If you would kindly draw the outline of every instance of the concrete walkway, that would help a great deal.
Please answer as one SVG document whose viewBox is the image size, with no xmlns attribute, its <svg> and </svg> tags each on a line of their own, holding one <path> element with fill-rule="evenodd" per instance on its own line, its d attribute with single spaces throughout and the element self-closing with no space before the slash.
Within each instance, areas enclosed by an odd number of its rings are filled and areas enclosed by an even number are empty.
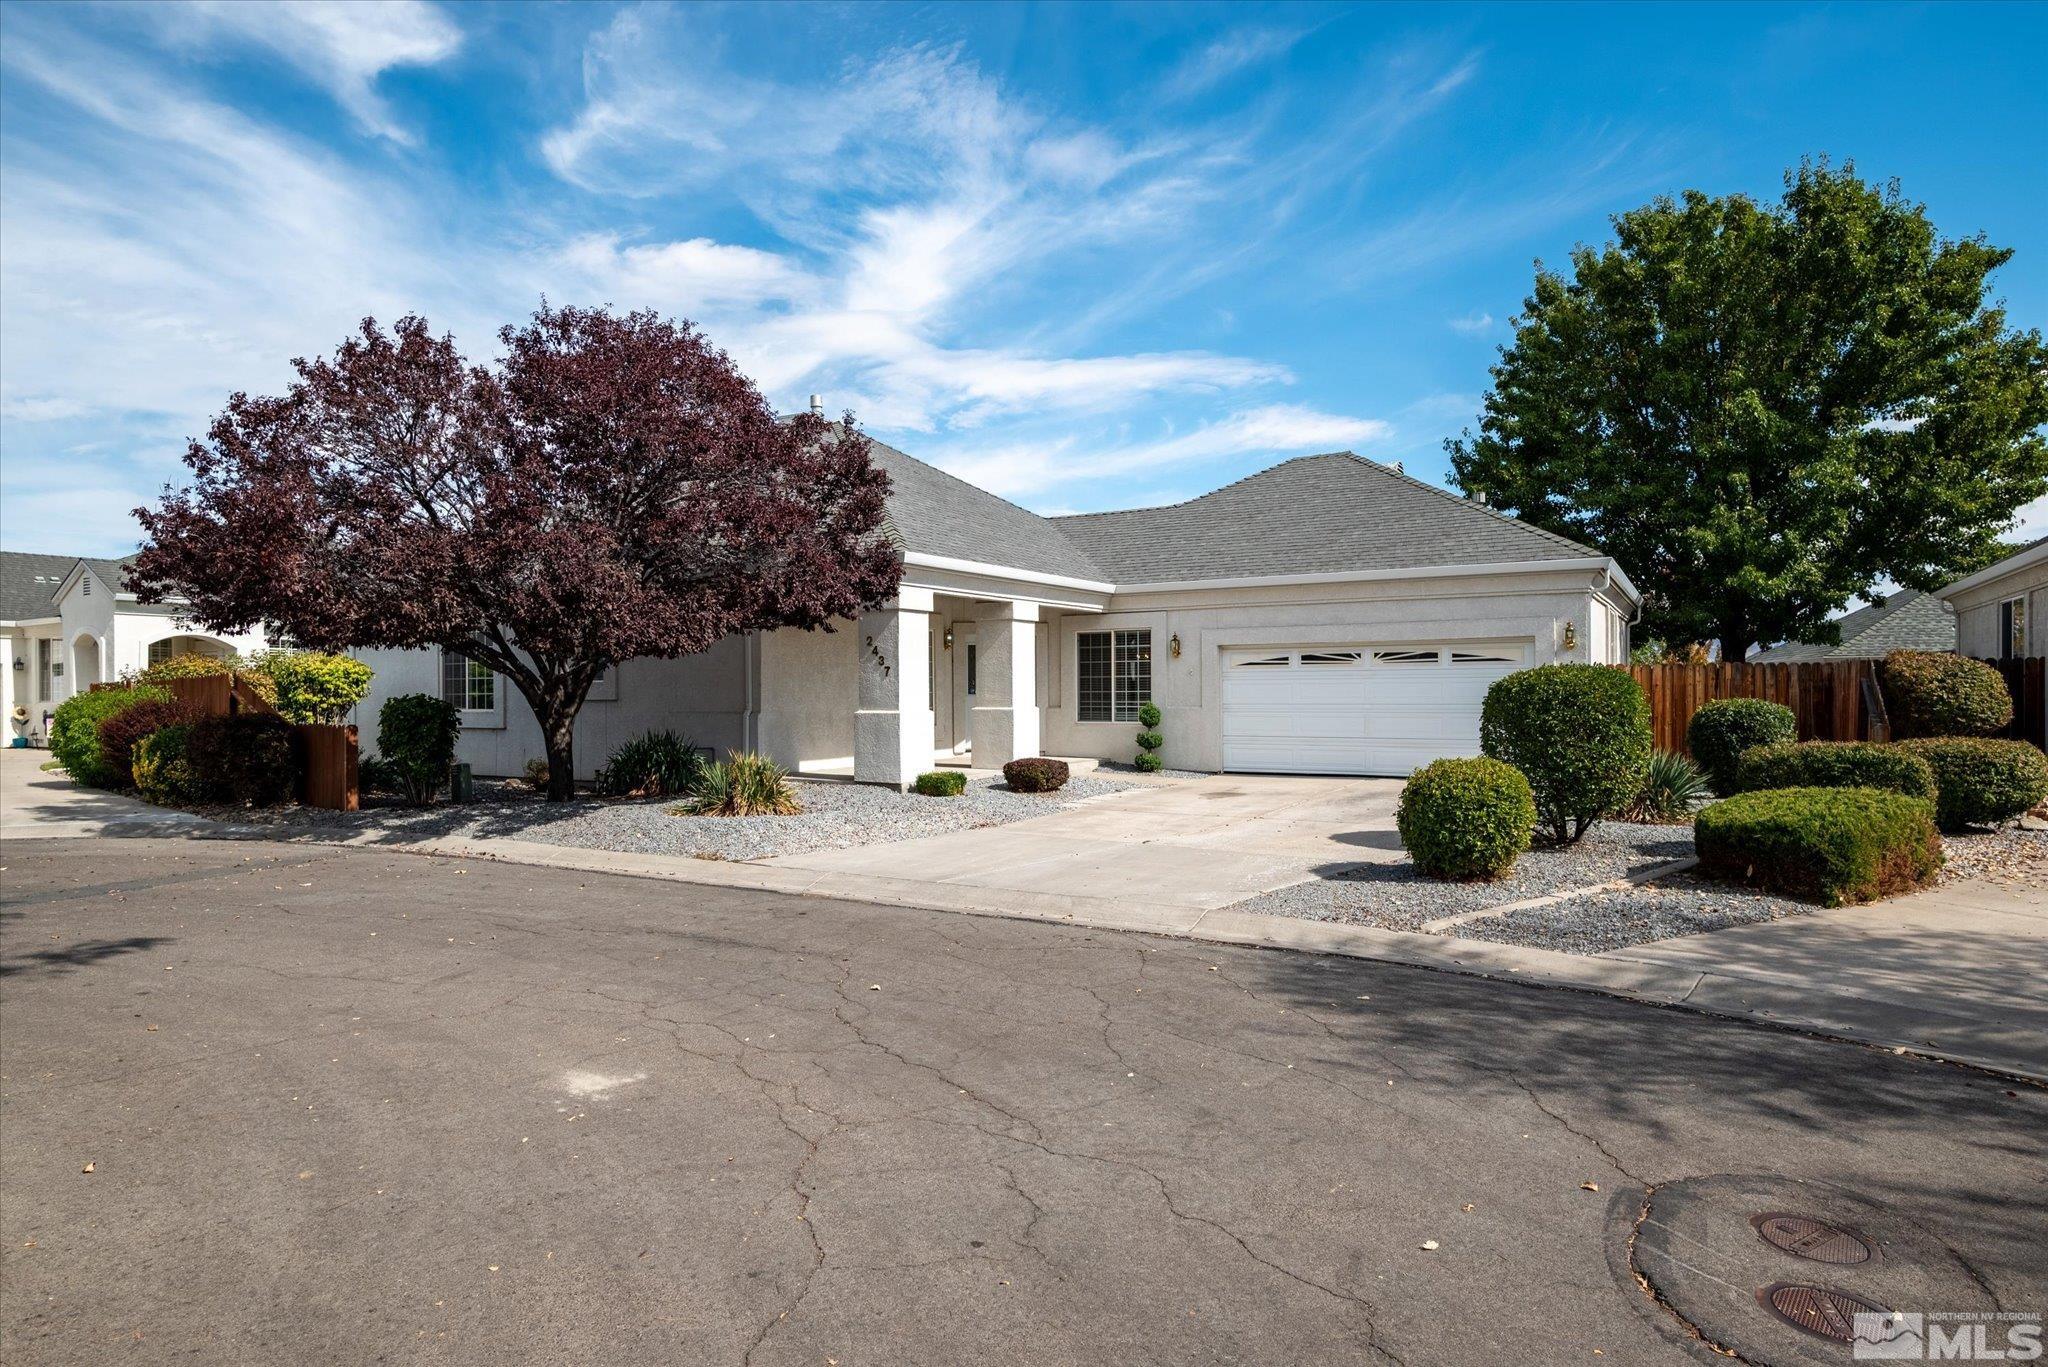
<svg viewBox="0 0 2048 1367">
<path fill-rule="evenodd" d="M 1395 781 L 1221 777 L 1131 791 L 1023 822 L 899 843 L 747 863 L 577 848 L 512 838 L 444 838 L 388 847 L 374 831 L 324 842 L 711 886 L 746 888 L 875 904 L 1145 932 L 1205 941 L 1348 956 L 1569 988 L 1813 1031 L 2048 1081 L 2048 889 L 1966 882 L 1868 907 L 1838 909 L 1589 956 L 1229 910 L 1241 898 L 1340 866 L 1402 857 L 1392 827 Z M 7 838 L 177 833 L 236 839 L 313 838 L 305 830 L 225 826 L 72 785 L 64 776 L 35 771 L 46 752 L 0 752 L 0 829 Z"/>
</svg>

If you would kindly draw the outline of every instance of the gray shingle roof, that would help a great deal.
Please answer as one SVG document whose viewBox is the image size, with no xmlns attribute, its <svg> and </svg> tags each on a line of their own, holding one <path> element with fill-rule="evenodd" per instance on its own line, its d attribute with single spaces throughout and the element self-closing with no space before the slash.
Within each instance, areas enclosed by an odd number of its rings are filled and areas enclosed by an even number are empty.
<svg viewBox="0 0 2048 1367">
<path fill-rule="evenodd" d="M 107 586 L 117 592 L 124 592 L 125 570 L 131 558 L 113 559 L 17 552 L 0 552 L 0 621 L 20 621 L 58 616 L 59 611 L 54 599 L 55 592 L 76 565 L 83 560 Z"/>
<path fill-rule="evenodd" d="M 1100 581 L 1107 576 L 1051 521 L 871 438 L 874 462 L 890 476 L 893 488 L 886 505 L 893 539 L 909 551 L 1002 565 L 1038 573 Z"/>
<path fill-rule="evenodd" d="M 1895 649 L 1954 651 L 1957 645 L 1957 625 L 1953 610 L 1945 602 L 1919 591 L 1905 590 L 1894 594 L 1883 603 L 1865 606 L 1839 619 L 1840 639 L 1839 645 L 1787 643 L 1748 657 L 1750 663 L 1793 663 L 1814 661 L 1879 658 Z"/>
<path fill-rule="evenodd" d="M 1049 519 L 1119 584 L 1572 559 L 1595 557 L 1601 553 L 1347 452 L 1295 458 L 1188 502 L 1160 507 Z"/>
</svg>

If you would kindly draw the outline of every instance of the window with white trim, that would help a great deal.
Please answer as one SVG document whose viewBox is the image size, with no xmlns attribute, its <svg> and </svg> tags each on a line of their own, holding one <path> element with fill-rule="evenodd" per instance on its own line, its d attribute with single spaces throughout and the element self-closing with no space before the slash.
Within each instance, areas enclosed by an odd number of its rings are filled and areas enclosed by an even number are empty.
<svg viewBox="0 0 2048 1367">
<path fill-rule="evenodd" d="M 1299 658 L 1303 666 L 1355 665 L 1363 663 L 1363 652 L 1355 650 L 1340 651 L 1304 651 Z"/>
<path fill-rule="evenodd" d="M 443 697 L 452 706 L 461 711 L 494 711 L 497 703 L 497 675 L 486 666 L 451 649 L 443 649 Z"/>
<path fill-rule="evenodd" d="M 1440 652 L 1435 650 L 1378 650 L 1373 653 L 1374 663 L 1378 665 L 1434 665 L 1440 662 Z"/>
<path fill-rule="evenodd" d="M 1077 633 L 1077 716 L 1080 721 L 1135 722 L 1141 705 L 1151 700 L 1151 643 L 1148 629 Z"/>
<path fill-rule="evenodd" d="M 978 695 L 978 666 L 977 645 L 971 642 L 965 645 L 965 693 L 970 698 Z"/>
<path fill-rule="evenodd" d="M 170 637 L 161 640 L 150 642 L 147 648 L 147 663 L 152 667 L 169 660 L 174 655 L 174 643 Z"/>
<path fill-rule="evenodd" d="M 2003 658 L 2020 658 L 2026 656 L 2028 626 L 2026 614 L 2027 602 L 2024 596 L 2002 601 L 1999 608 L 1999 645 Z"/>
<path fill-rule="evenodd" d="M 1288 667 L 1293 659 L 1290 655 L 1273 656 L 1235 659 L 1231 663 L 1233 668 L 1280 667 Z"/>
<path fill-rule="evenodd" d="M 1450 662 L 1455 665 L 1461 664 L 1519 663 L 1518 657 L 1508 656 L 1493 652 L 1475 651 L 1455 651 L 1451 652 Z"/>
</svg>

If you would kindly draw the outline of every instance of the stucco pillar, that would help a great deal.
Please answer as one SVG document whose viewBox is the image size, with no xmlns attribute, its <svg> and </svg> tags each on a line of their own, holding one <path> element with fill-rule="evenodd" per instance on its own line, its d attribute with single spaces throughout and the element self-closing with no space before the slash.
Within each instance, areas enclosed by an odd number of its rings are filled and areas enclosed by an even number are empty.
<svg viewBox="0 0 2048 1367">
<path fill-rule="evenodd" d="M 4 725 L 0 725 L 0 745 L 11 745 L 13 738 L 26 733 L 27 725 L 15 725 L 12 718 L 13 707 L 26 701 L 26 689 L 17 686 L 17 675 L 14 667 L 17 657 L 17 643 L 12 631 L 0 631 L 0 720 L 4 720 Z M 25 668 L 20 677 L 25 684 L 27 672 Z"/>
<path fill-rule="evenodd" d="M 934 763 L 935 733 L 929 686 L 930 619 L 934 604 L 932 591 L 904 588 L 893 603 L 879 611 L 863 615 L 858 622 L 857 645 L 860 652 L 859 694 L 855 730 L 855 780 L 883 784 L 903 790 Z"/>
<path fill-rule="evenodd" d="M 1012 760 L 1040 754 L 1040 714 L 1036 692 L 1036 639 L 1038 604 L 1004 602 L 977 619 L 977 694 L 972 711 L 973 764 L 977 768 L 998 768 Z"/>
</svg>

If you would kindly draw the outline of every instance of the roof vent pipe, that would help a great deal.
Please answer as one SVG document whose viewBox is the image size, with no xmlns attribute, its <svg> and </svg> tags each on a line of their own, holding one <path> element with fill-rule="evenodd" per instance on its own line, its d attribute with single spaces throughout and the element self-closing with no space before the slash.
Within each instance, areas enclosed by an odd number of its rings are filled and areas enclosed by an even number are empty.
<svg viewBox="0 0 2048 1367">
<path fill-rule="evenodd" d="M 1472 496 L 1475 501 L 1483 506 L 1487 505 L 1489 501 L 1487 493 L 1483 490 L 1479 490 L 1474 492 Z"/>
<path fill-rule="evenodd" d="M 1404 463 L 1398 460 L 1393 464 L 1393 468 L 1397 474 L 1404 473 Z"/>
<path fill-rule="evenodd" d="M 814 393 L 809 396 L 809 412 L 815 416 L 823 416 L 824 410 L 822 396 Z"/>
</svg>

